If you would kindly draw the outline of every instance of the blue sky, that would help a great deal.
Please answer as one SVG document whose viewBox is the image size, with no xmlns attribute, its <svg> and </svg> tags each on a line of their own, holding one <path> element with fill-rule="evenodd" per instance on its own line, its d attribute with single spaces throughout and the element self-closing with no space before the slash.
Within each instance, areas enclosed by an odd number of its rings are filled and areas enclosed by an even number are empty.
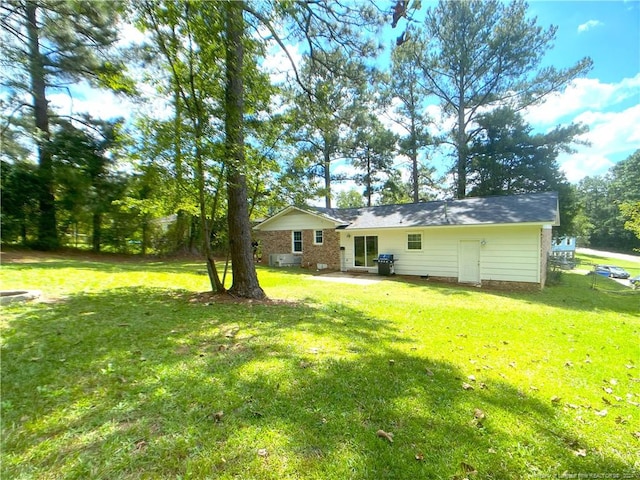
<svg viewBox="0 0 640 480">
<path fill-rule="evenodd" d="M 577 181 L 585 176 L 602 174 L 615 163 L 625 159 L 640 147 L 640 0 L 627 1 L 530 1 L 530 15 L 538 17 L 538 25 L 545 26 L 552 24 L 558 26 L 555 48 L 547 56 L 548 63 L 558 67 L 569 66 L 585 56 L 590 56 L 594 63 L 593 69 L 583 78 L 578 80 L 562 95 L 554 96 L 542 106 L 531 111 L 530 121 L 543 127 L 549 127 L 556 123 L 579 121 L 588 125 L 591 131 L 584 137 L 591 142 L 591 147 L 580 147 L 575 155 L 564 154 L 558 160 L 570 180 Z"/>
</svg>

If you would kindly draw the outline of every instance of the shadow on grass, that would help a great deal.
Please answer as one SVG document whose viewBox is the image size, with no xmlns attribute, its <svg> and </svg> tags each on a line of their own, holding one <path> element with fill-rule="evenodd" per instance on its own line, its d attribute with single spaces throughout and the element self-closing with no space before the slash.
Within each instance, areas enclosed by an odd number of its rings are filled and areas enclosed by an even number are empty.
<svg viewBox="0 0 640 480">
<path fill-rule="evenodd" d="M 397 277 L 385 277 L 384 281 L 402 283 L 415 288 L 428 288 L 445 295 L 458 296 L 468 296 L 472 293 L 480 291 L 485 294 L 503 298 L 518 299 L 527 302 L 580 311 L 608 310 L 621 313 L 636 314 L 640 311 L 640 290 L 633 290 L 619 286 L 620 290 L 605 288 L 593 289 L 591 276 L 565 273 L 560 284 L 548 287 L 541 291 L 526 292 L 512 291 L 504 291 L 473 287 L 405 276 Z M 142 261 L 135 258 L 132 262 L 79 260 L 72 258 L 46 262 L 5 264 L 2 268 L 15 269 L 38 269 L 49 270 L 69 268 L 110 273 L 130 272 L 149 273 L 159 272 L 170 273 L 206 275 L 205 265 L 194 260 L 182 261 L 169 260 L 163 261 L 154 260 Z M 259 264 L 257 270 L 285 277 L 313 277 L 322 273 L 300 268 L 278 268 Z M 609 279 L 598 279 L 601 284 Z M 228 276 L 232 275 L 229 267 Z"/>
<path fill-rule="evenodd" d="M 564 274 L 558 285 L 548 286 L 541 291 L 509 291 L 437 282 L 428 280 L 401 278 L 398 281 L 416 288 L 429 288 L 446 295 L 460 295 L 467 296 L 471 293 L 480 292 L 484 294 L 497 297 L 521 300 L 525 302 L 578 311 L 593 311 L 597 310 L 631 314 L 640 314 L 640 290 L 633 290 L 616 284 L 616 288 L 609 289 L 597 288 L 593 289 L 591 276 L 574 274 Z"/>
<path fill-rule="evenodd" d="M 597 453 L 598 446 L 574 434 L 560 410 L 527 395 L 503 381 L 470 390 L 461 388 L 466 376 L 453 364 L 407 353 L 401 348 L 407 340 L 394 324 L 337 304 L 314 307 L 303 304 L 261 305 L 191 304 L 186 292 L 139 288 L 123 288 L 94 295 L 78 295 L 58 304 L 25 306 L 16 313 L 2 339 L 2 478 L 36 477 L 69 478 L 316 478 L 464 478 L 472 466 L 481 478 L 521 478 L 568 473 L 633 473 L 630 465 Z M 393 444 L 376 434 L 379 429 L 395 434 Z M 480 409 L 487 418 L 476 419 L 475 409 Z M 587 457 L 575 455 L 584 450 Z"/>
</svg>

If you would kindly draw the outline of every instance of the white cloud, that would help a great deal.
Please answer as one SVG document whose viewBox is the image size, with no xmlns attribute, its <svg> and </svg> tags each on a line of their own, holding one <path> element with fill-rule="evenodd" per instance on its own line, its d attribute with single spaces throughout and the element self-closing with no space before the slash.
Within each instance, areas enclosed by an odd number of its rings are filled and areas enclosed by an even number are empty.
<svg viewBox="0 0 640 480">
<path fill-rule="evenodd" d="M 590 20 L 580 25 L 579 25 L 577 29 L 578 33 L 583 33 L 588 31 L 596 27 L 605 25 L 603 23 L 597 20 Z"/>
<path fill-rule="evenodd" d="M 589 127 L 589 131 L 580 138 L 589 142 L 591 146 L 579 146 L 576 154 L 563 154 L 559 156 L 558 161 L 570 181 L 575 182 L 584 177 L 602 174 L 616 162 L 632 153 L 640 144 L 640 105 L 638 93 L 640 89 L 640 73 L 633 77 L 624 79 L 616 83 L 604 83 L 597 79 L 581 78 L 574 81 L 565 91 L 551 95 L 542 104 L 529 108 L 525 113 L 526 120 L 538 130 L 546 131 L 559 124 L 582 123 Z"/>
<path fill-rule="evenodd" d="M 595 152 L 585 151 L 558 159 L 561 164 L 561 168 L 570 182 L 575 183 L 587 176 L 593 176 L 597 172 L 603 172 L 610 168 L 614 163 L 610 161 L 607 157 Z"/>
<path fill-rule="evenodd" d="M 576 79 L 562 92 L 555 93 L 548 96 L 543 103 L 529 108 L 525 114 L 528 121 L 535 125 L 553 126 L 569 117 L 588 111 L 599 111 L 633 98 L 638 98 L 638 92 L 640 88 L 640 73 L 634 77 L 622 79 L 619 83 L 602 83 L 599 79 L 581 78 Z"/>
</svg>

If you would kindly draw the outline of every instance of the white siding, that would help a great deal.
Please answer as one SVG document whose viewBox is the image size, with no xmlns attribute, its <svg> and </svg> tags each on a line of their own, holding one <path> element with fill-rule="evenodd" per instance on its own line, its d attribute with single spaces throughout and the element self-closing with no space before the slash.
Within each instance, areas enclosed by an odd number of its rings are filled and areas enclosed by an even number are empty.
<svg viewBox="0 0 640 480">
<path fill-rule="evenodd" d="M 396 230 L 360 231 L 341 232 L 341 245 L 344 249 L 343 269 L 353 269 L 353 235 L 378 235 L 379 253 L 392 253 L 396 259 L 395 268 L 396 274 L 427 276 L 458 277 L 459 240 L 471 240 L 484 241 L 480 249 L 480 280 L 531 282 L 540 282 L 540 226 L 484 226 L 482 227 L 454 227 Z M 422 233 L 422 251 L 407 250 L 407 233 Z M 347 233 L 352 236 L 347 239 Z M 368 270 L 375 272 L 375 268 Z"/>
<path fill-rule="evenodd" d="M 335 228 L 335 225 L 329 221 L 313 215 L 295 210 L 294 210 L 270 221 L 267 228 L 264 229 L 270 231 L 293 230 L 320 230 L 324 229 Z"/>
</svg>

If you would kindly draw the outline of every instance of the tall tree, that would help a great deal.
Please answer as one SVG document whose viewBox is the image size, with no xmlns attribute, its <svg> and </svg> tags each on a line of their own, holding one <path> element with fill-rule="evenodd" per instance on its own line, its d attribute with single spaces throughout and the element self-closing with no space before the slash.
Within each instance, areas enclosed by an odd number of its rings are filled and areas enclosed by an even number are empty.
<svg viewBox="0 0 640 480">
<path fill-rule="evenodd" d="M 351 164 L 359 171 L 354 178 L 356 184 L 364 186 L 364 196 L 367 200 L 367 206 L 372 206 L 372 198 L 374 194 L 382 189 L 382 184 L 391 171 L 394 157 L 397 138 L 395 134 L 384 127 L 378 118 L 373 113 L 364 113 L 356 117 L 354 124 L 355 131 L 350 148 Z"/>
<path fill-rule="evenodd" d="M 299 129 L 296 136 L 298 141 L 300 158 L 305 160 L 313 174 L 321 178 L 322 186 L 321 191 L 325 198 L 325 207 L 331 208 L 332 181 L 343 179 L 333 174 L 332 168 L 337 162 L 348 158 L 348 140 L 356 118 L 364 109 L 368 75 L 365 66 L 360 62 L 349 59 L 340 48 L 329 52 L 315 52 L 315 58 L 308 58 L 301 70 L 301 78 L 304 83 L 304 90 L 298 87 L 293 97 L 296 118 Z"/>
<path fill-rule="evenodd" d="M 640 248 L 640 240 L 634 234 L 632 229 L 625 229 L 625 223 L 633 219 L 633 205 L 640 200 L 640 149 L 624 160 L 619 162 L 608 171 L 606 175 L 585 178 L 581 180 L 578 186 L 579 199 L 584 206 L 584 213 L 590 227 L 589 241 L 593 246 L 612 249 L 629 250 Z M 623 205 L 631 205 L 631 207 L 625 207 L 619 208 Z"/>
<path fill-rule="evenodd" d="M 229 292 L 240 297 L 260 299 L 266 296 L 259 284 L 255 267 L 252 246 L 249 213 L 244 140 L 244 85 L 243 81 L 244 53 L 243 43 L 245 26 L 243 16 L 243 1 L 230 1 L 225 3 L 225 41 L 226 59 L 225 65 L 226 73 L 225 104 L 225 149 L 227 161 L 227 188 L 229 239 L 232 262 L 233 282 Z"/>
<path fill-rule="evenodd" d="M 151 33 L 152 50 L 157 52 L 169 74 L 168 84 L 163 87 L 172 97 L 175 113 L 173 137 L 175 149 L 174 168 L 180 179 L 189 169 L 195 186 L 200 220 L 202 249 L 206 263 L 212 290 L 221 293 L 224 289 L 211 246 L 212 229 L 218 210 L 219 200 L 223 194 L 224 163 L 216 155 L 221 139 L 216 133 L 216 126 L 220 128 L 223 83 L 215 80 L 223 75 L 220 63 L 224 50 L 221 34 L 223 27 L 221 5 L 210 2 L 194 4 L 178 0 L 162 2 L 149 0 L 135 5 L 140 25 Z"/>
<path fill-rule="evenodd" d="M 625 220 L 624 228 L 634 233 L 636 237 L 640 240 L 640 200 L 633 202 L 630 201 L 621 203 L 619 207 L 622 214 Z"/>
<path fill-rule="evenodd" d="M 557 29 L 553 25 L 546 30 L 537 25 L 537 19 L 527 17 L 527 3 L 523 0 L 514 0 L 508 3 L 497 0 L 441 0 L 437 6 L 428 9 L 421 37 L 425 47 L 422 71 L 425 86 L 440 99 L 445 112 L 455 118 L 455 125 L 449 134 L 449 141 L 456 151 L 455 174 L 457 199 L 467 196 L 467 176 L 469 164 L 469 144 L 476 135 L 473 124 L 482 111 L 500 106 L 508 106 L 517 111 L 540 101 L 548 94 L 562 89 L 573 79 L 586 72 L 592 65 L 590 58 L 584 58 L 570 68 L 560 69 L 542 66 L 544 56 L 553 44 Z"/>
<path fill-rule="evenodd" d="M 22 106 L 30 108 L 34 119 L 32 141 L 36 144 L 40 182 L 38 246 L 44 249 L 56 248 L 59 244 L 56 217 L 53 164 L 50 146 L 51 132 L 51 116 L 47 95 L 48 89 L 65 89 L 69 84 L 85 79 L 96 85 L 119 89 L 129 87 L 122 79 L 119 66 L 100 55 L 117 40 L 117 19 L 119 3 L 105 1 L 83 2 L 64 0 L 53 2 L 41 0 L 8 0 L 0 4 L 0 19 L 2 30 L 2 67 L 6 79 L 3 86 L 9 90 L 16 105 L 15 113 L 20 112 Z"/>
<path fill-rule="evenodd" d="M 468 193 L 472 196 L 479 196 L 527 193 L 552 190 L 566 181 L 556 161 L 560 152 L 573 152 L 572 145 L 581 143 L 577 137 L 586 132 L 586 126 L 575 124 L 564 127 L 558 127 L 547 133 L 532 134 L 532 126 L 527 124 L 521 114 L 505 107 L 478 116 L 476 135 L 469 149 L 470 159 L 468 170 Z"/>
<path fill-rule="evenodd" d="M 100 252 L 102 240 L 103 215 L 112 209 L 112 202 L 120 197 L 122 183 L 115 173 L 113 168 L 118 158 L 114 153 L 117 148 L 117 134 L 121 121 L 98 121 L 87 116 L 84 120 L 85 125 L 92 125 L 91 130 L 78 128 L 70 122 L 63 122 L 52 138 L 51 150 L 58 179 L 57 183 L 63 193 L 63 202 L 73 211 L 86 211 L 90 217 L 92 245 L 93 252 Z M 72 213 L 72 219 L 76 224 L 78 220 Z"/>
<path fill-rule="evenodd" d="M 527 124 L 521 114 L 507 107 L 501 107 L 477 117 L 477 132 L 469 149 L 470 159 L 468 170 L 468 196 L 506 195 L 550 191 L 559 192 L 561 226 L 555 229 L 558 235 L 570 234 L 574 235 L 578 232 L 575 220 L 580 210 L 574 189 L 566 179 L 557 162 L 558 155 L 562 152 L 573 152 L 573 145 L 584 143 L 578 137 L 587 131 L 585 125 L 573 124 L 564 127 L 559 126 L 549 132 L 533 134 L 531 126 Z"/>
<path fill-rule="evenodd" d="M 401 127 L 404 132 L 399 142 L 400 154 L 409 158 L 412 202 L 417 204 L 420 200 L 420 183 L 431 180 L 431 178 L 421 179 L 420 173 L 429 173 L 429 169 L 421 168 L 424 164 L 420 160 L 425 148 L 435 143 L 435 139 L 428 133 L 428 127 L 431 120 L 425 113 L 426 106 L 425 102 L 429 94 L 429 90 L 425 88 L 422 79 L 419 59 L 422 53 L 422 47 L 418 39 L 399 44 L 392 54 L 392 62 L 390 75 L 387 83 L 388 95 L 394 99 L 395 106 L 393 120 Z"/>
</svg>

